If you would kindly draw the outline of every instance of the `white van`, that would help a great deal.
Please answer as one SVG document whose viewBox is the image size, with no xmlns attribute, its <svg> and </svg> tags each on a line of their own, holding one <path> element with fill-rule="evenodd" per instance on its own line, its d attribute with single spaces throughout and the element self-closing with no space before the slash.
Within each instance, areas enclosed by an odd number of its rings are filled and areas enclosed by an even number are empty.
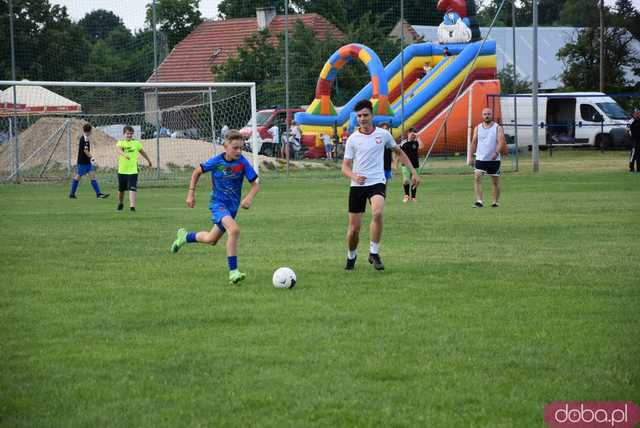
<svg viewBox="0 0 640 428">
<path fill-rule="evenodd" d="M 603 93 L 591 92 L 575 92 L 571 93 L 539 94 L 538 103 L 539 146 L 556 145 L 607 147 L 628 145 L 627 127 L 632 120 L 623 109 L 611 98 Z M 532 146 L 532 99 L 531 94 L 517 95 L 518 147 Z M 503 124 L 507 139 L 511 142 L 514 135 L 514 98 L 503 96 L 501 100 L 501 116 L 498 120 Z"/>
</svg>

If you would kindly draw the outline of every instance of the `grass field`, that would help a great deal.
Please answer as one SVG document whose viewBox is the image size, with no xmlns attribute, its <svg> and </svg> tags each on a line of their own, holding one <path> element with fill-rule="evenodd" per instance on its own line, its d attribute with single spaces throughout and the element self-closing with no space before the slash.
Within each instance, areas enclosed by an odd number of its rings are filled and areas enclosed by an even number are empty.
<svg viewBox="0 0 640 428">
<path fill-rule="evenodd" d="M 173 256 L 168 250 L 177 227 L 209 228 L 205 179 L 201 182 L 197 209 L 184 208 L 185 187 L 140 187 L 138 213 L 116 213 L 114 199 L 95 200 L 87 182 L 82 182 L 78 200 L 67 200 L 67 184 L 0 186 L 0 220 L 2 229 L 0 302 L 2 354 L 0 374 L 0 427 L 58 426 L 330 426 L 543 427 L 544 404 L 557 400 L 640 400 L 640 280 L 640 175 L 625 174 L 623 161 L 617 167 L 556 168 L 551 167 L 536 176 L 526 172 L 505 175 L 502 208 L 472 209 L 471 175 L 425 175 L 417 204 L 402 204 L 400 184 L 393 181 L 385 212 L 385 228 L 381 253 L 388 270 L 376 273 L 366 262 L 368 232 L 363 234 L 356 271 L 344 273 L 347 181 L 335 179 L 266 179 L 252 209 L 238 215 L 242 231 L 238 264 L 249 276 L 241 287 L 228 286 L 224 246 L 188 246 Z M 274 268 L 289 264 L 299 275 L 295 290 L 274 290 L 270 280 Z"/>
</svg>

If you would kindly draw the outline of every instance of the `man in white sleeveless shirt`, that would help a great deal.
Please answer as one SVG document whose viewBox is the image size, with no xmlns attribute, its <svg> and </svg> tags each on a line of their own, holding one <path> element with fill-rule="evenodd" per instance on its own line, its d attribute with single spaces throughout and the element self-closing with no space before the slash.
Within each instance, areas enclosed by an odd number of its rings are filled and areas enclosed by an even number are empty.
<svg viewBox="0 0 640 428">
<path fill-rule="evenodd" d="M 484 108 L 482 111 L 483 122 L 478 125 L 474 130 L 472 141 L 472 152 L 475 156 L 475 164 L 471 158 L 468 164 L 475 167 L 474 172 L 474 181 L 475 197 L 474 208 L 480 208 L 484 207 L 481 178 L 485 174 L 490 175 L 492 179 L 493 198 L 492 207 L 496 208 L 499 206 L 500 190 L 500 175 L 501 153 L 504 153 L 506 146 L 503 128 L 493 120 L 493 114 L 491 108 Z"/>
</svg>

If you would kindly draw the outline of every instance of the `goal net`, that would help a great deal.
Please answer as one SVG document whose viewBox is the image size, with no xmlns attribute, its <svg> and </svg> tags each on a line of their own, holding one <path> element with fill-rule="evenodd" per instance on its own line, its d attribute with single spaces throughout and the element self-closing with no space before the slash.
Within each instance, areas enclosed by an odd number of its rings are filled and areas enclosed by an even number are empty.
<svg viewBox="0 0 640 428">
<path fill-rule="evenodd" d="M 221 152 L 225 132 L 229 129 L 242 129 L 247 138 L 245 155 L 258 171 L 258 157 L 252 155 L 256 145 L 253 137 L 256 133 L 255 85 L 251 83 L 140 83 L 0 81 L 3 90 L 0 94 L 0 181 L 38 181 L 67 179 L 74 174 L 78 153 L 78 141 L 86 124 L 92 125 L 91 151 L 96 160 L 96 173 L 103 180 L 115 180 L 117 168 L 116 142 L 123 138 L 123 128 L 128 125 L 134 129 L 134 138 L 139 139 L 152 162 L 149 168 L 143 158 L 139 159 L 141 185 L 155 183 L 181 183 L 188 180 L 194 167 Z"/>
</svg>

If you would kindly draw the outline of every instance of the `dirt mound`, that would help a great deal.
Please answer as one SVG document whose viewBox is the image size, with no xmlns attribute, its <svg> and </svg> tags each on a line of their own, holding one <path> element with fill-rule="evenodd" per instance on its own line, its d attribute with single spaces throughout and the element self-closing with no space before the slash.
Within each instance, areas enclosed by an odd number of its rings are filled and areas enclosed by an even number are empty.
<svg viewBox="0 0 640 428">
<path fill-rule="evenodd" d="M 87 122 L 80 119 L 57 117 L 42 117 L 19 135 L 19 149 L 21 169 L 28 169 L 32 167 L 58 163 L 66 166 L 69 156 L 74 166 L 77 158 L 78 141 L 83 132 L 82 128 Z M 0 146 L 0 171 L 12 171 L 15 163 L 14 154 L 15 140 L 13 139 L 8 143 Z M 105 151 L 115 145 L 115 140 L 111 137 L 98 129 L 93 128 L 91 140 L 92 150 L 101 149 Z M 71 134 L 71 153 L 68 152 L 67 125 Z"/>
<path fill-rule="evenodd" d="M 160 138 L 158 144 L 155 139 L 141 140 L 143 148 L 155 166 L 157 149 L 158 145 L 160 150 L 160 167 L 165 170 L 175 168 L 194 168 L 211 157 L 223 153 L 223 147 L 204 140 L 188 139 Z M 117 167 L 117 158 L 115 154 L 115 147 L 100 147 L 91 150 L 97 160 L 99 167 L 113 168 Z M 276 159 L 258 154 L 259 169 L 269 169 L 267 170 L 282 169 L 286 167 L 286 160 Z M 304 161 L 290 161 L 290 167 L 294 169 L 326 169 L 330 167 L 323 163 Z M 253 153 L 244 151 L 243 155 L 253 164 Z M 141 165 L 146 161 L 141 160 Z"/>
<path fill-rule="evenodd" d="M 33 167 L 35 172 L 46 169 L 65 168 L 70 157 L 72 166 L 76 164 L 79 138 L 82 134 L 82 128 L 87 122 L 81 119 L 57 117 L 42 117 L 19 135 L 21 170 L 26 171 Z M 160 167 L 165 170 L 177 168 L 193 168 L 215 155 L 222 153 L 223 147 L 204 140 L 189 139 L 159 138 L 160 156 Z M 96 159 L 98 168 L 117 168 L 116 140 L 94 126 L 91 137 L 91 152 Z M 13 171 L 14 167 L 14 140 L 0 146 L 0 171 Z M 277 170 L 286 168 L 286 161 L 265 156 L 259 154 L 258 159 L 260 169 Z M 326 169 L 331 167 L 323 163 L 304 161 L 290 161 L 290 169 Z M 145 151 L 151 159 L 155 168 L 158 143 L 154 139 L 140 140 Z M 67 125 L 71 130 L 71 150 L 69 154 L 67 135 Z M 243 152 L 244 156 L 253 164 L 253 153 Z M 144 160 L 139 161 L 144 165 Z"/>
</svg>

